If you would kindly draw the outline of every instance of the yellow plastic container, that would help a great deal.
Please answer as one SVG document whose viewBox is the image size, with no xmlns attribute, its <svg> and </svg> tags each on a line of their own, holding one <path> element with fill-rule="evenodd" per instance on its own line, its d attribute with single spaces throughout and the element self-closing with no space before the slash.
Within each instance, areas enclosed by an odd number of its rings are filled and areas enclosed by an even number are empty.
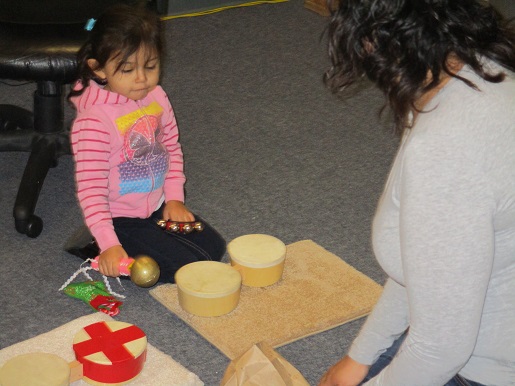
<svg viewBox="0 0 515 386">
<path fill-rule="evenodd" d="M 185 265 L 178 270 L 175 275 L 175 279 L 177 286 L 179 303 L 184 310 L 194 315 L 207 317 L 220 316 L 228 313 L 234 310 L 237 306 L 240 298 L 241 282 L 241 275 L 231 265 L 219 262 L 211 261 L 200 261 Z"/>
<path fill-rule="evenodd" d="M 286 254 L 286 246 L 282 241 L 272 236 L 263 234 L 249 234 L 237 238 L 233 240 L 228 244 L 227 248 L 231 263 L 240 273 L 242 277 L 242 284 L 247 286 L 256 287 L 264 287 L 277 283 L 282 277 Z"/>
</svg>

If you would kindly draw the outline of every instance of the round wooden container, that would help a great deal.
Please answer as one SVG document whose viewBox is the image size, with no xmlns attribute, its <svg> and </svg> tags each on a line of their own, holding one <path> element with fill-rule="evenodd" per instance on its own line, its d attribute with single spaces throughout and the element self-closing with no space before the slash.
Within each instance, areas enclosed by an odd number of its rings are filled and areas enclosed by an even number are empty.
<svg viewBox="0 0 515 386">
<path fill-rule="evenodd" d="M 147 339 L 145 333 L 139 328 L 129 323 L 114 321 L 99 322 L 86 326 L 75 335 L 73 342 L 73 349 L 77 359 L 83 366 L 83 380 L 89 384 L 98 385 L 122 385 L 131 381 L 138 376 L 143 368 L 146 359 Z"/>
<path fill-rule="evenodd" d="M 241 277 L 239 273 L 229 265 L 224 263 L 213 261 L 200 261 L 185 265 L 178 270 L 175 275 L 175 279 L 178 291 L 178 295 L 179 303 L 184 310 L 194 315 L 207 317 L 220 316 L 228 313 L 235 309 L 239 301 L 241 286 Z"/>
<path fill-rule="evenodd" d="M 16 356 L 5 363 L 0 370 L 0 385 L 5 386 L 68 386 L 70 379 L 70 370 L 68 362 L 59 356 L 52 354 L 39 352 L 35 352 Z"/>
<path fill-rule="evenodd" d="M 283 272 L 286 253 L 286 246 L 282 241 L 272 236 L 261 234 L 249 234 L 237 238 L 233 240 L 228 244 L 227 248 L 231 263 L 241 274 L 243 285 L 255 287 L 263 287 L 271 285 L 275 283 L 281 279 Z"/>
</svg>

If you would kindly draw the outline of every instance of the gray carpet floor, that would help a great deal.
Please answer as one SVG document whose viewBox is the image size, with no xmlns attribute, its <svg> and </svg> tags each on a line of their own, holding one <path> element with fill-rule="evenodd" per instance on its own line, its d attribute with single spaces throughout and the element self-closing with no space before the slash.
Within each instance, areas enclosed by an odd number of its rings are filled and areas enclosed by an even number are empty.
<svg viewBox="0 0 515 386">
<path fill-rule="evenodd" d="M 188 206 L 215 226 L 228 241 L 243 234 L 264 233 L 276 236 L 287 244 L 304 239 L 312 239 L 382 285 L 385 276 L 373 258 L 370 243 L 371 220 L 398 142 L 392 131 L 388 114 L 378 115 L 384 99 L 377 91 L 365 85 L 350 97 L 344 99 L 331 94 L 322 83 L 322 75 L 329 65 L 323 33 L 327 19 L 304 8 L 301 0 L 284 3 L 234 9 L 207 16 L 166 21 L 168 56 L 164 59 L 162 85 L 169 94 L 178 119 L 186 165 Z M 0 349 L 32 337 L 91 312 L 87 306 L 58 292 L 59 287 L 78 269 L 81 261 L 63 251 L 62 246 L 82 221 L 74 192 L 72 159 L 69 155 L 60 158 L 58 166 L 50 171 L 42 190 L 36 212 L 44 221 L 43 233 L 35 240 L 17 233 L 13 227 L 12 208 L 28 153 L 4 153 L 0 154 L 0 246 Z M 151 297 L 149 291 L 129 284 L 125 292 L 127 298 L 118 319 L 138 325 L 146 332 L 152 344 L 198 375 L 208 385 L 218 385 L 229 362 L 219 351 Z M 344 354 L 362 324 L 362 319 L 281 347 L 277 350 L 314 386 L 327 368 Z M 31 106 L 33 85 L 10 86 L 0 83 L 0 103 L 12 102 L 27 107 Z M 71 119 L 74 113 L 67 111 L 67 119 Z"/>
</svg>

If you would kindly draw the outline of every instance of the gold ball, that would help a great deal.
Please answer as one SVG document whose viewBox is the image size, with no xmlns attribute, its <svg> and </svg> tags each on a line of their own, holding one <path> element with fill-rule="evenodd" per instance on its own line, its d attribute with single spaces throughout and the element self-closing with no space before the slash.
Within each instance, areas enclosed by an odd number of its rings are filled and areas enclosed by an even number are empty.
<svg viewBox="0 0 515 386">
<path fill-rule="evenodd" d="M 162 228 L 166 228 L 167 223 L 166 220 L 159 220 L 158 222 L 157 220 L 157 225 Z"/>
<path fill-rule="evenodd" d="M 158 281 L 160 274 L 160 269 L 157 263 L 151 257 L 142 255 L 135 257 L 135 258 L 130 270 L 130 277 L 132 282 L 138 286 L 146 288 L 154 285 Z"/>
<path fill-rule="evenodd" d="M 187 223 L 185 224 L 184 224 L 183 228 L 183 232 L 184 234 L 188 234 L 192 232 L 194 228 L 193 227 L 191 224 Z"/>
<path fill-rule="evenodd" d="M 204 228 L 204 226 L 202 222 L 195 222 L 194 227 L 195 230 L 199 232 L 201 232 Z"/>
<path fill-rule="evenodd" d="M 169 224 L 168 230 L 172 232 L 178 232 L 180 229 L 180 227 L 178 223 L 174 222 L 173 222 Z"/>
</svg>

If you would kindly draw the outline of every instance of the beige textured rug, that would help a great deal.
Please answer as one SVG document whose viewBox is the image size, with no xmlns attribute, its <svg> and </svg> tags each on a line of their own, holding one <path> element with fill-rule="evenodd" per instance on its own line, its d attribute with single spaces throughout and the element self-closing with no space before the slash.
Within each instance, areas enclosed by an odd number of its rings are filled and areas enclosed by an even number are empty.
<svg viewBox="0 0 515 386">
<path fill-rule="evenodd" d="M 264 341 L 273 347 L 278 347 L 307 336 L 315 334 L 367 315 L 375 304 L 383 288 L 375 282 L 311 240 L 305 240 L 288 245 L 283 277 L 278 283 L 264 288 L 242 287 L 239 305 L 231 313 L 217 317 L 199 317 L 186 312 L 179 306 L 176 284 L 163 284 L 151 290 L 151 295 L 188 324 L 232 360 L 249 349 L 254 344 Z"/>
<path fill-rule="evenodd" d="M 72 346 L 73 338 L 77 332 L 87 325 L 101 321 L 109 321 L 114 319 L 104 314 L 99 312 L 94 314 L 89 315 L 76 319 L 53 330 L 35 337 L 0 350 L 0 367 L 8 360 L 15 356 L 35 352 L 44 352 L 58 355 L 69 362 L 75 361 L 75 357 Z M 147 357 L 145 365 L 142 372 L 131 382 L 126 385 L 151 386 L 203 386 L 204 384 L 196 375 L 185 368 L 170 357 L 148 343 L 147 348 Z M 89 385 L 85 382 L 80 380 L 72 383 L 73 386 Z"/>
</svg>

